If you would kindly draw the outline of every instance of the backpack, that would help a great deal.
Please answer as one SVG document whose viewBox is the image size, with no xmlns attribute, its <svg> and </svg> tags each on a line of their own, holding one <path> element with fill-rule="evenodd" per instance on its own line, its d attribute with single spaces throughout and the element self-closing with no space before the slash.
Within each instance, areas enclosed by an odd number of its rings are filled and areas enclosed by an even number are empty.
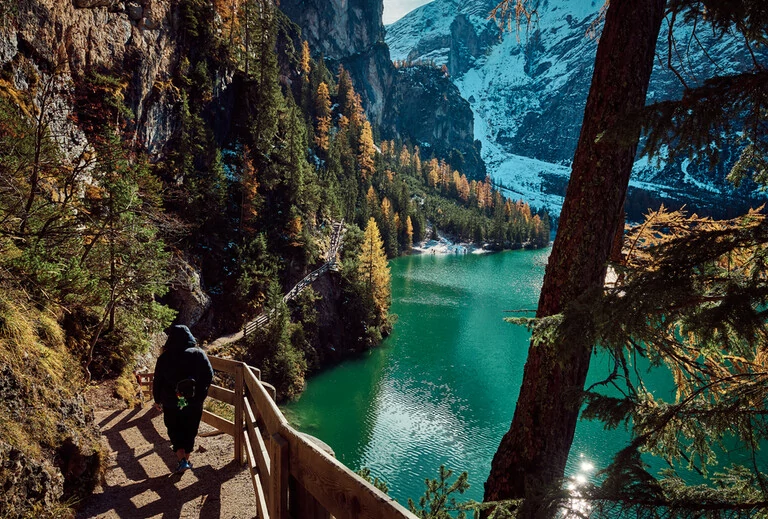
<svg viewBox="0 0 768 519">
<path fill-rule="evenodd" d="M 187 378 L 180 381 L 176 384 L 176 394 L 178 401 L 178 405 L 179 409 L 182 409 L 188 405 L 190 400 L 195 397 L 196 385 L 195 378 Z"/>
</svg>

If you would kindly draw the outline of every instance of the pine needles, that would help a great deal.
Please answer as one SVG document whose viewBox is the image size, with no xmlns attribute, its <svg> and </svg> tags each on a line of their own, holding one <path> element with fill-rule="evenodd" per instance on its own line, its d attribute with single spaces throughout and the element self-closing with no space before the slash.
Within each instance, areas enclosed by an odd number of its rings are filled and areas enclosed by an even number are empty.
<svg viewBox="0 0 768 519">
<path fill-rule="evenodd" d="M 615 266 L 619 277 L 615 287 L 608 288 L 603 297 L 583 306 L 600 344 L 613 357 L 614 369 L 603 385 L 611 385 L 624 396 L 607 395 L 596 385 L 586 391 L 583 417 L 603 420 L 609 428 L 625 422 L 633 426 L 633 440 L 603 473 L 606 478 L 602 486 L 586 492 L 595 503 L 592 515 L 610 515 L 631 510 L 640 517 L 757 517 L 768 504 L 768 476 L 757 459 L 757 451 L 768 439 L 768 328 L 765 323 L 768 294 L 766 255 L 768 251 L 768 223 L 759 209 L 733 220 L 719 222 L 678 211 L 670 212 L 663 208 L 650 214 L 642 225 L 628 230 L 623 264 Z M 637 360 L 642 356 L 654 367 L 666 367 L 674 379 L 676 395 L 670 403 L 646 390 Z M 665 459 L 671 467 L 659 481 L 648 473 L 639 453 L 647 451 Z M 719 455 L 736 447 L 745 454 L 746 464 L 723 467 Z M 690 486 L 676 473 L 682 467 L 701 473 L 707 484 Z"/>
<path fill-rule="evenodd" d="M 613 365 L 605 379 L 584 390 L 582 418 L 601 420 L 607 428 L 632 427 L 632 440 L 601 473 L 603 484 L 579 487 L 579 500 L 588 503 L 589 511 L 573 510 L 570 516 L 623 517 L 628 514 L 639 517 L 768 517 L 768 476 L 757 452 L 768 443 L 768 223 L 761 207 L 733 220 L 717 221 L 663 208 L 649 214 L 643 224 L 626 230 L 622 263 L 612 266 L 617 278 L 599 294 L 586 294 L 571 303 L 562 314 L 544 319 L 509 319 L 532 329 L 535 341 L 586 332 L 596 337 L 596 347 L 609 353 Z M 644 364 L 652 371 L 667 370 L 674 382 L 675 397 L 667 402 L 646 388 Z M 651 453 L 665 460 L 670 468 L 658 477 L 649 473 L 640 453 Z M 679 474 L 679 469 L 698 472 L 704 482 L 692 485 Z M 550 497 L 560 508 L 570 509 L 573 499 L 555 492 Z M 726 466 L 721 458 L 734 450 L 740 463 Z"/>
</svg>

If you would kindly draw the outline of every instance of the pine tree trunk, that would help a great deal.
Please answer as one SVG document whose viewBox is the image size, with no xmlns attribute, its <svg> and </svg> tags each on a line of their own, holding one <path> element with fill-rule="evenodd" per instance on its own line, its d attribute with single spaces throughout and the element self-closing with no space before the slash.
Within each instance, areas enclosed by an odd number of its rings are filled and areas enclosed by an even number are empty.
<svg viewBox="0 0 768 519">
<path fill-rule="evenodd" d="M 652 69 L 656 43 L 664 13 L 665 0 L 611 0 L 597 52 L 593 77 L 581 132 L 556 238 L 546 271 L 537 314 L 540 318 L 562 312 L 567 304 L 583 294 L 600 290 L 604 282 L 607 261 L 619 225 L 623 225 L 623 207 L 640 131 L 624 142 L 607 141 L 613 126 L 643 107 Z M 485 501 L 515 498 L 526 498 L 522 517 L 546 517 L 553 513 L 542 509 L 543 493 L 562 478 L 574 434 L 593 343 L 589 328 L 585 326 L 584 333 L 530 348 L 514 418 L 494 457 L 490 474 L 485 486 Z"/>
</svg>

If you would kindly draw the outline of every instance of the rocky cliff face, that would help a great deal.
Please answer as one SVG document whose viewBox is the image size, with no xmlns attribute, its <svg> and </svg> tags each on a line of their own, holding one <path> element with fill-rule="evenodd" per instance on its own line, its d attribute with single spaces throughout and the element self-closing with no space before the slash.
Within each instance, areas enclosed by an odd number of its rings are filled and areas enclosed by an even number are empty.
<svg viewBox="0 0 768 519">
<path fill-rule="evenodd" d="M 14 86 L 22 91 L 37 84 L 44 84 L 54 75 L 62 86 L 55 94 L 66 106 L 67 85 L 84 77 L 88 72 L 113 73 L 125 81 L 125 100 L 137 117 L 136 138 L 153 153 L 157 153 L 168 138 L 173 125 L 162 85 L 168 82 L 177 58 L 173 27 L 177 23 L 170 0 L 119 1 L 115 0 L 23 0 L 19 3 L 17 20 L 1 29 L 0 68 L 10 73 Z M 57 110 L 64 117 L 58 124 L 64 128 L 68 113 Z M 73 136 L 78 133 L 71 126 L 68 133 Z"/>
<path fill-rule="evenodd" d="M 322 52 L 325 57 L 336 60 L 340 60 L 368 51 L 376 44 L 384 40 L 384 27 L 382 23 L 383 2 L 379 0 L 285 0 L 279 3 L 281 10 L 303 29 L 303 36 L 316 52 Z"/>
<path fill-rule="evenodd" d="M 452 86 L 450 81 L 440 69 L 428 66 L 401 67 L 397 71 L 396 80 L 390 93 L 390 108 L 385 114 L 382 122 L 383 128 L 409 135 L 421 148 L 423 157 L 428 157 L 432 153 L 440 157 L 451 157 L 453 151 L 454 161 L 453 166 L 469 172 L 478 172 L 474 178 L 481 177 L 484 167 L 479 151 L 479 143 L 469 146 L 473 141 L 473 114 L 468 104 Z M 454 150 L 461 152 L 462 158 L 457 158 Z"/>
<path fill-rule="evenodd" d="M 387 94 L 392 85 L 394 70 L 390 61 L 388 48 L 384 44 L 384 27 L 382 22 L 383 0 L 333 0 L 329 2 L 320 0 L 283 0 L 280 4 L 280 9 L 302 28 L 302 38 L 307 40 L 316 55 L 321 54 L 328 60 L 333 73 L 340 63 L 349 71 L 356 89 L 361 95 L 369 119 L 375 124 L 380 124 L 385 109 Z"/>
<path fill-rule="evenodd" d="M 302 30 L 302 37 L 307 40 L 312 48 L 323 53 L 331 70 L 335 71 L 339 64 L 349 71 L 355 88 L 360 93 L 368 118 L 380 128 L 382 137 L 408 139 L 447 158 L 441 150 L 458 149 L 465 158 L 465 171 L 471 178 L 484 178 L 485 167 L 480 157 L 480 150 L 473 137 L 473 122 L 471 110 L 450 81 L 440 81 L 439 74 L 430 78 L 422 89 L 415 83 L 413 74 L 398 73 L 390 59 L 389 49 L 384 42 L 384 27 L 382 23 L 383 0 L 333 0 L 329 3 L 318 0 L 282 0 L 280 7 Z M 467 44 L 474 49 L 477 45 Z M 424 108 L 433 107 L 433 111 Z"/>
</svg>

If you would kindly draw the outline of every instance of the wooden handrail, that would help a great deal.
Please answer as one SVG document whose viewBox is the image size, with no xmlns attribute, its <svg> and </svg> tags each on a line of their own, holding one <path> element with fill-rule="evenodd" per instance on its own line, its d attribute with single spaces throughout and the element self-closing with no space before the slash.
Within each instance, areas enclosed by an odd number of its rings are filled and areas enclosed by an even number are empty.
<svg viewBox="0 0 768 519">
<path fill-rule="evenodd" d="M 283 300 L 286 303 L 292 300 L 320 276 L 330 270 L 337 271 L 338 267 L 336 259 L 341 243 L 341 238 L 344 228 L 344 218 L 339 222 L 333 223 L 333 232 L 331 238 L 331 243 L 326 254 L 326 262 L 316 269 L 308 274 L 293 287 L 284 295 Z M 243 324 L 243 336 L 247 336 L 267 324 L 275 311 L 271 310 L 262 313 L 252 320 Z"/>
<path fill-rule="evenodd" d="M 240 463 L 246 462 L 250 472 L 259 519 L 295 519 L 327 517 L 333 516 L 337 519 L 417 519 L 408 510 L 353 472 L 320 447 L 307 436 L 290 426 L 274 401 L 274 388 L 260 380 L 260 371 L 241 362 L 209 356 L 213 369 L 235 376 L 234 391 L 212 385 L 207 397 L 234 405 L 235 415 L 233 422 L 206 411 L 203 415 L 203 421 L 223 432 L 235 436 L 234 458 Z"/>
</svg>

